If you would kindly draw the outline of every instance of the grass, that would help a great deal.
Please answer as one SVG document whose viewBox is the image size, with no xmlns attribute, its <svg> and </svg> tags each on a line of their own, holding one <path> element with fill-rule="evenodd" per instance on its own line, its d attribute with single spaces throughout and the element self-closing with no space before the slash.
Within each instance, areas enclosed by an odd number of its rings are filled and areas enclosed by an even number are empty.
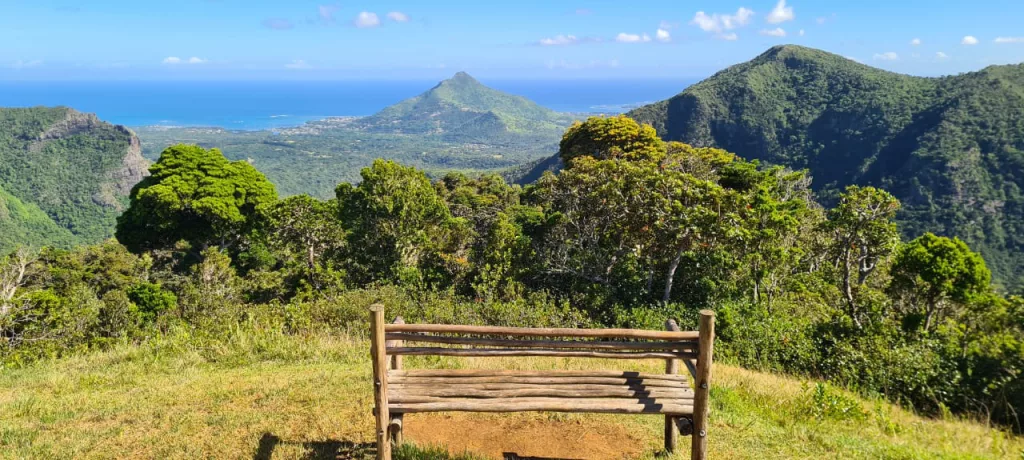
<svg viewBox="0 0 1024 460">
<path fill-rule="evenodd" d="M 228 342 L 197 346 L 185 336 L 159 340 L 143 346 L 118 346 L 112 350 L 0 372 L 0 458 L 372 458 L 373 424 L 368 346 L 365 341 L 348 337 L 263 335 L 237 331 Z M 712 458 L 890 458 L 894 459 L 969 458 L 1024 458 L 1024 440 L 973 421 L 923 418 L 887 403 L 866 400 L 828 386 L 721 365 L 716 367 L 712 394 L 713 408 L 709 444 Z M 511 430 L 537 428 L 557 436 L 562 428 L 583 432 L 622 433 L 632 444 L 611 445 L 620 452 L 635 452 L 638 458 L 652 458 L 660 454 L 662 423 L 661 417 L 565 414 L 462 414 L 448 418 L 427 419 L 426 426 L 443 426 L 437 420 L 479 425 L 498 424 Z M 421 358 L 407 360 L 409 367 L 441 366 L 535 368 L 615 368 L 623 363 L 576 359 L 462 359 Z M 446 446 L 460 452 L 460 435 L 426 447 L 404 446 L 395 457 L 409 459 L 484 458 L 479 454 L 448 455 Z M 688 458 L 688 438 L 682 438 L 683 450 L 676 458 Z M 652 362 L 636 370 L 657 371 L 660 363 Z M 568 446 L 586 453 L 588 445 Z"/>
</svg>

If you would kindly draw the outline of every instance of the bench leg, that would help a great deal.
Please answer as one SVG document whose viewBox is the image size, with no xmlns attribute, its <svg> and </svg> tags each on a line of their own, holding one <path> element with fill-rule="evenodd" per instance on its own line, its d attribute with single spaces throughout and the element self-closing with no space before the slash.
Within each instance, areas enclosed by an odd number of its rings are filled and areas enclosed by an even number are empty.
<svg viewBox="0 0 1024 460">
<path fill-rule="evenodd" d="M 370 307 L 371 333 L 371 354 L 373 365 L 373 376 L 376 426 L 377 460 L 391 460 L 391 441 L 388 435 L 390 418 L 387 394 L 387 376 L 388 358 L 386 353 L 384 323 L 384 313 L 382 305 L 375 305 Z"/>
<path fill-rule="evenodd" d="M 400 413 L 391 415 L 390 424 L 390 433 L 392 446 L 396 448 L 402 445 L 404 443 L 402 430 L 403 426 L 403 414 Z"/>
<path fill-rule="evenodd" d="M 665 445 L 664 447 L 666 452 L 671 453 L 675 452 L 678 444 L 679 432 L 677 426 L 678 417 L 667 415 L 665 417 L 664 441 Z"/>
</svg>

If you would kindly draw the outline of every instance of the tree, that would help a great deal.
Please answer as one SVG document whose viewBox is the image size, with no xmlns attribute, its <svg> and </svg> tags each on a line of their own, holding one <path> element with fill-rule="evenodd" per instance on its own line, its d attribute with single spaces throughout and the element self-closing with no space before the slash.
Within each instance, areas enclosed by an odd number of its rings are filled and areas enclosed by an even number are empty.
<svg viewBox="0 0 1024 460">
<path fill-rule="evenodd" d="M 0 260 L 0 317 L 5 316 L 9 311 L 11 307 L 11 303 L 14 298 L 17 291 L 24 283 L 26 279 L 26 272 L 28 268 L 35 260 L 35 256 L 27 248 L 21 247 Z"/>
<path fill-rule="evenodd" d="M 969 303 L 990 290 L 991 274 L 980 254 L 971 251 L 967 244 L 957 238 L 940 237 L 931 233 L 927 233 L 900 248 L 893 262 L 892 273 L 893 278 L 890 287 L 892 292 L 905 298 L 912 304 L 921 304 L 915 313 L 923 319 L 923 330 L 929 331 L 937 319 L 947 315 L 955 308 Z"/>
<path fill-rule="evenodd" d="M 589 156 L 599 160 L 610 160 L 614 159 L 659 161 L 665 156 L 666 144 L 659 138 L 655 129 L 648 125 L 642 125 L 623 115 L 611 117 L 591 117 L 585 122 L 576 122 L 566 131 L 560 144 L 559 155 L 566 167 L 572 168 L 572 159 L 583 156 Z"/>
<path fill-rule="evenodd" d="M 900 205 L 899 201 L 888 192 L 872 187 L 849 186 L 841 196 L 839 204 L 829 212 L 825 228 L 832 236 L 833 245 L 831 249 L 835 262 L 839 269 L 842 285 L 842 292 L 847 305 L 847 313 L 858 327 L 862 326 L 860 308 L 856 299 L 855 290 L 864 284 L 881 262 L 892 254 L 899 242 L 899 236 L 894 219 Z"/>
<path fill-rule="evenodd" d="M 277 196 L 274 186 L 264 175 L 244 161 L 229 162 L 217 149 L 207 150 L 195 145 L 175 145 L 164 150 L 159 160 L 150 169 L 151 175 L 135 186 L 130 195 L 130 207 L 118 220 L 116 238 L 134 252 L 170 247 L 180 240 L 188 241 L 198 253 L 213 245 L 223 249 L 236 247 L 253 225 L 258 207 L 275 201 Z"/>
<path fill-rule="evenodd" d="M 323 267 L 324 259 L 338 256 L 345 246 L 345 231 L 337 217 L 337 203 L 333 200 L 326 202 L 318 200 L 307 195 L 297 195 L 274 203 L 268 211 L 268 230 L 273 244 L 297 256 L 305 265 L 308 278 L 315 288 L 319 288 L 317 274 Z"/>
<path fill-rule="evenodd" d="M 448 207 L 426 175 L 412 167 L 404 167 L 394 162 L 377 159 L 370 168 L 362 169 L 362 181 L 357 187 L 345 182 L 336 188 L 341 221 L 351 236 L 350 241 L 353 258 L 361 267 L 365 281 L 378 280 L 400 281 L 410 276 L 417 278 L 427 255 L 449 252 L 455 257 L 443 257 L 449 261 L 460 263 L 466 260 L 464 254 L 458 254 L 462 241 L 469 235 L 466 220 L 453 217 Z"/>
</svg>

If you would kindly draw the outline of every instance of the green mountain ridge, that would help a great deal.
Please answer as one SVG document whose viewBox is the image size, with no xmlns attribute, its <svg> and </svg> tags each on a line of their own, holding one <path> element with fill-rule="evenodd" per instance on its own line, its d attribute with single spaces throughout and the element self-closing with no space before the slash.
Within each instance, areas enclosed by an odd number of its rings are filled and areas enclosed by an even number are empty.
<svg viewBox="0 0 1024 460">
<path fill-rule="evenodd" d="M 848 184 L 875 185 L 890 191 L 903 202 L 899 225 L 907 237 L 928 231 L 961 238 L 983 253 L 999 282 L 1010 290 L 1024 289 L 1024 69 L 1024 65 L 991 66 L 977 72 L 938 78 L 914 77 L 876 69 L 827 52 L 791 45 L 773 47 L 753 60 L 726 69 L 667 100 L 632 110 L 628 116 L 653 126 L 664 139 L 726 149 L 744 157 L 810 171 L 817 194 L 828 203 Z"/>
<path fill-rule="evenodd" d="M 443 81 L 421 95 L 400 102 L 362 120 L 359 125 L 368 130 L 409 134 L 436 134 L 455 138 L 490 137 L 506 134 L 535 135 L 561 131 L 569 121 L 568 117 L 541 106 L 523 97 L 508 94 L 485 86 L 465 72 L 458 72 L 451 78 Z"/>
<path fill-rule="evenodd" d="M 0 251 L 5 252 L 19 245 L 68 247 L 75 244 L 96 242 L 112 236 L 115 219 L 125 207 L 130 188 L 148 173 L 148 162 L 142 157 L 139 141 L 129 129 L 100 121 L 95 115 L 82 113 L 66 107 L 0 109 Z"/>
</svg>

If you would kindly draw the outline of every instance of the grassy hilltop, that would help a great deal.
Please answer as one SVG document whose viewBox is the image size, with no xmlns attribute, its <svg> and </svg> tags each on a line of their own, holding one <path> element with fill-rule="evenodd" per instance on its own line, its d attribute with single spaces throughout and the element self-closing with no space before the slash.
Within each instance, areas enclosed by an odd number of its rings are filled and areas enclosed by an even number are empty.
<svg viewBox="0 0 1024 460">
<path fill-rule="evenodd" d="M 183 334 L 139 347 L 116 347 L 109 352 L 42 363 L 0 373 L 0 458 L 372 458 L 373 424 L 368 342 L 357 337 L 318 335 L 295 337 L 241 329 L 229 341 L 208 342 Z M 919 459 L 1018 458 L 1024 453 L 1024 441 L 975 422 L 948 417 L 943 420 L 922 418 L 884 402 L 864 399 L 822 384 L 719 365 L 715 368 L 709 443 L 712 459 L 809 458 Z M 414 414 L 407 417 L 407 439 L 420 447 L 401 451 L 400 458 L 448 458 L 445 448 L 457 453 L 450 458 L 501 458 L 502 452 L 514 452 L 520 456 L 570 456 L 574 458 L 654 458 L 660 450 L 663 418 L 654 416 L 555 414 Z M 620 368 L 624 363 L 578 359 L 409 359 L 409 367 L 436 366 L 542 368 Z M 688 438 L 681 438 L 681 452 L 672 458 L 688 458 Z M 652 361 L 637 370 L 662 371 L 661 362 Z M 464 436 L 469 429 L 480 437 Z"/>
</svg>

